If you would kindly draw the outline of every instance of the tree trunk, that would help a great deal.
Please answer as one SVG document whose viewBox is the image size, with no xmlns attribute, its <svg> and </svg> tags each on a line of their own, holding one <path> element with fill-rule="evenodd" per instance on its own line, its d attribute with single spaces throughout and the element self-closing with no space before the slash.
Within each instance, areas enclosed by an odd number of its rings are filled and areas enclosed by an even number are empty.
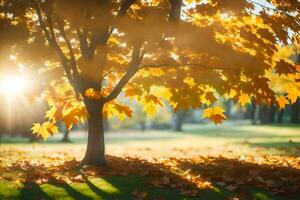
<svg viewBox="0 0 300 200">
<path fill-rule="evenodd" d="M 269 117 L 269 110 L 267 106 L 265 105 L 267 104 L 262 104 L 259 109 L 259 116 L 261 124 L 268 124 L 270 122 Z"/>
<path fill-rule="evenodd" d="M 108 119 L 103 119 L 103 127 L 105 132 L 110 130 L 110 125 Z"/>
<path fill-rule="evenodd" d="M 31 143 L 35 142 L 39 142 L 40 140 L 40 138 L 34 134 L 32 133 L 30 133 L 29 138 L 29 142 Z"/>
<path fill-rule="evenodd" d="M 68 143 L 72 141 L 69 139 L 69 132 L 70 132 L 67 128 L 64 133 L 64 135 L 62 140 L 63 141 L 61 142 Z"/>
<path fill-rule="evenodd" d="M 101 102 L 97 101 L 92 101 L 88 100 L 85 104 L 87 108 L 89 114 L 88 123 L 88 140 L 86 152 L 83 160 L 83 164 L 85 164 L 95 166 L 104 166 L 106 165 L 105 156 L 104 129 L 103 124 L 103 117 L 102 113 L 103 109 L 103 105 Z"/>
<path fill-rule="evenodd" d="M 298 99 L 295 103 L 291 105 L 291 115 L 290 122 L 293 123 L 298 123 L 299 121 L 300 105 L 300 99 Z"/>
<path fill-rule="evenodd" d="M 145 131 L 146 127 L 146 125 L 145 121 L 140 121 L 139 123 L 140 127 L 140 131 Z"/>
<path fill-rule="evenodd" d="M 283 121 L 284 113 L 284 109 L 281 109 L 279 112 L 277 120 L 277 123 L 282 123 Z"/>
<path fill-rule="evenodd" d="M 254 125 L 256 124 L 256 118 L 255 115 L 256 117 L 257 105 L 254 99 L 252 99 L 251 102 L 251 124 Z"/>
<path fill-rule="evenodd" d="M 177 123 L 175 125 L 175 131 L 180 132 L 182 131 L 182 121 L 177 121 Z"/>
<path fill-rule="evenodd" d="M 269 110 L 269 121 L 270 123 L 274 123 L 275 121 L 276 107 L 274 104 L 271 104 Z"/>
<path fill-rule="evenodd" d="M 175 131 L 180 132 L 182 131 L 182 124 L 183 124 L 185 119 L 187 115 L 187 111 L 183 110 L 179 110 L 179 111 L 175 113 Z"/>
</svg>

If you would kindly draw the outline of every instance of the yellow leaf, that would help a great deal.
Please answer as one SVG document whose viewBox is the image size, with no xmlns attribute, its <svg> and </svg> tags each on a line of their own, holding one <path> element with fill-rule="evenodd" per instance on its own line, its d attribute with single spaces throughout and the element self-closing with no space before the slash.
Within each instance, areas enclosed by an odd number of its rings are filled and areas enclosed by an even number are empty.
<svg viewBox="0 0 300 200">
<path fill-rule="evenodd" d="M 249 95 L 242 92 L 239 97 L 239 101 L 242 107 L 243 107 L 248 103 L 250 103 L 250 99 Z"/>
<path fill-rule="evenodd" d="M 190 86 L 191 88 L 195 86 L 196 84 L 193 78 L 189 77 L 188 77 L 184 79 L 184 82 Z"/>
<path fill-rule="evenodd" d="M 164 75 L 165 74 L 163 70 L 159 68 L 150 68 L 149 70 L 149 74 L 153 76 L 159 77 Z"/>
<path fill-rule="evenodd" d="M 276 101 L 278 102 L 279 108 L 280 110 L 285 108 L 286 105 L 290 103 L 289 102 L 286 98 L 285 96 L 281 96 L 277 98 Z"/>
<path fill-rule="evenodd" d="M 224 96 L 226 100 L 231 99 L 229 98 L 234 98 L 235 95 L 236 97 L 236 91 L 232 89 L 231 88 L 230 92 L 225 94 Z"/>
<path fill-rule="evenodd" d="M 300 91 L 299 91 L 295 88 L 288 90 L 288 95 L 287 96 L 288 98 L 291 102 L 291 104 L 295 103 L 297 100 L 297 99 L 300 95 Z"/>
<path fill-rule="evenodd" d="M 147 115 L 151 117 L 155 115 L 157 111 L 156 105 L 153 101 L 149 101 L 149 102 L 144 101 L 142 102 L 143 106 L 143 110 L 147 113 Z"/>
<path fill-rule="evenodd" d="M 32 132 L 38 136 L 40 136 L 44 139 L 42 140 L 46 140 L 49 136 L 54 134 L 58 132 L 58 129 L 56 125 L 50 122 L 45 122 L 42 124 L 38 123 L 34 123 L 32 129 L 31 127 Z"/>
<path fill-rule="evenodd" d="M 93 89 L 94 88 L 89 88 L 85 91 L 84 95 L 90 99 L 92 99 L 99 100 L 101 97 L 101 92 Z"/>
<path fill-rule="evenodd" d="M 85 92 L 85 96 L 89 98 L 92 98 L 95 94 L 95 90 L 92 88 L 88 88 Z"/>
<path fill-rule="evenodd" d="M 224 109 L 218 106 L 217 107 L 209 108 L 208 108 L 204 110 L 203 111 L 203 118 L 208 118 L 212 121 L 213 121 L 217 124 L 221 124 L 223 120 L 227 119 L 227 118 L 224 114 Z"/>
<path fill-rule="evenodd" d="M 170 89 L 163 87 L 153 87 L 151 91 L 153 95 L 158 96 L 156 97 L 163 98 L 169 100 L 171 98 L 172 94 L 170 91 Z"/>
</svg>

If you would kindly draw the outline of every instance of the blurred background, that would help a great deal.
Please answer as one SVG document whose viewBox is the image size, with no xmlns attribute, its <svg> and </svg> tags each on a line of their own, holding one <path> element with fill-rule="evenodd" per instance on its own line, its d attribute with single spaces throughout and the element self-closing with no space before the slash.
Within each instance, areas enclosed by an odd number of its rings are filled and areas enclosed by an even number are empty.
<svg viewBox="0 0 300 200">
<path fill-rule="evenodd" d="M 181 110 L 175 113 L 167 106 L 157 108 L 157 113 L 153 116 L 148 116 L 143 110 L 141 106 L 133 101 L 127 103 L 133 111 L 132 118 L 126 118 L 122 121 L 114 117 L 105 121 L 106 139 L 107 154 L 140 156 L 147 157 L 209 155 L 220 155 L 226 153 L 231 156 L 262 153 L 280 155 L 300 155 L 300 145 L 299 141 L 300 135 L 300 102 L 299 98 L 294 104 L 288 106 L 284 109 L 280 110 L 274 105 L 267 106 L 265 103 L 259 106 L 254 103 L 246 105 L 243 109 L 241 106 L 233 104 L 232 100 L 220 99 L 214 103 L 226 108 L 226 115 L 229 119 L 224 121 L 222 125 L 216 125 L 202 118 L 202 110 L 206 107 L 196 110 Z M 42 122 L 44 118 L 47 105 L 40 101 L 36 101 L 31 103 L 24 96 L 13 94 L 15 95 L 5 95 L 5 98 L 1 98 L 0 142 L 2 147 L 13 145 L 22 148 L 37 148 L 41 151 L 47 151 L 47 148 L 69 148 L 70 151 L 77 151 L 76 155 L 83 155 L 87 139 L 87 127 L 84 123 L 73 127 L 70 131 L 66 131 L 64 124 L 59 124 L 60 133 L 53 136 L 46 141 L 44 141 L 32 134 L 30 129 L 33 122 Z M 120 99 L 126 101 L 121 95 Z"/>
<path fill-rule="evenodd" d="M 122 93 L 117 100 L 131 107 L 133 112 L 131 118 L 120 119 L 116 117 L 105 120 L 106 142 L 107 153 L 118 155 L 136 155 L 144 157 L 177 156 L 208 155 L 220 155 L 226 153 L 231 156 L 260 153 L 282 155 L 300 155 L 300 99 L 282 109 L 275 105 L 267 105 L 263 103 L 259 106 L 255 103 L 255 99 L 250 99 L 248 104 L 243 107 L 238 104 L 234 104 L 233 100 L 220 97 L 214 104 L 223 107 L 226 111 L 227 119 L 220 126 L 202 118 L 202 112 L 208 105 L 203 105 L 201 109 L 193 110 L 180 110 L 176 112 L 164 101 L 165 106 L 160 106 L 152 108 L 155 114 L 149 115 L 139 103 L 126 99 Z M 18 148 L 37 148 L 41 151 L 46 151 L 54 148 L 61 149 L 67 148 L 80 157 L 84 153 L 87 140 L 87 125 L 83 123 L 73 127 L 69 132 L 63 123 L 59 124 L 59 132 L 45 141 L 33 134 L 31 130 L 33 122 L 43 122 L 46 112 L 49 108 L 46 102 L 39 99 L 32 101 L 23 93 L 36 86 L 34 78 L 13 75 L 1 77 L 0 86 L 0 103 L 1 107 L 0 118 L 0 144 L 3 148 L 11 146 Z M 290 80 L 283 77 L 270 78 L 272 87 L 277 94 L 284 95 L 286 90 L 291 88 Z M 300 56 L 293 56 L 292 59 L 299 62 Z"/>
</svg>

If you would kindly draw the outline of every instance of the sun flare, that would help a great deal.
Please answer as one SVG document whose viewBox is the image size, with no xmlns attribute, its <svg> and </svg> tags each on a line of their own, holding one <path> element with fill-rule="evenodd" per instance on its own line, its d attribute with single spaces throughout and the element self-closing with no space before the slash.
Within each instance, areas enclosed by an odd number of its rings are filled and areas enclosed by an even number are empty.
<svg viewBox="0 0 300 200">
<path fill-rule="evenodd" d="M 28 81 L 22 77 L 14 76 L 10 77 L 7 77 L 1 81 L 1 88 L 2 92 L 3 92 L 8 95 L 13 96 L 11 95 L 16 95 L 25 91 L 28 86 Z"/>
</svg>

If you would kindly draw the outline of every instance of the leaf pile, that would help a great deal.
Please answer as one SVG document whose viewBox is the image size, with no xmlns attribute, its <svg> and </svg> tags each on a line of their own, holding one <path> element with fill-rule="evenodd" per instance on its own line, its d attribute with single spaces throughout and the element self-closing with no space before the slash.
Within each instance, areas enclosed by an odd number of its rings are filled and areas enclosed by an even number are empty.
<svg viewBox="0 0 300 200">
<path fill-rule="evenodd" d="M 149 186 L 159 188 L 167 187 L 179 189 L 183 195 L 197 196 L 201 190 L 209 189 L 215 187 L 221 187 L 229 191 L 239 192 L 239 188 L 245 185 L 252 186 L 270 191 L 275 194 L 287 195 L 292 194 L 300 193 L 300 158 L 294 157 L 270 156 L 243 156 L 238 158 L 212 157 L 176 158 L 171 157 L 167 158 L 154 158 L 147 160 L 142 159 L 138 157 L 130 157 L 126 156 L 122 157 L 107 156 L 107 167 L 101 167 L 81 166 L 79 161 L 66 152 L 59 152 L 56 157 L 52 157 L 43 155 L 42 159 L 37 158 L 33 159 L 29 159 L 25 157 L 10 162 L 7 152 L 2 151 L 0 159 L 0 178 L 17 183 L 33 182 L 39 184 L 50 182 L 65 183 L 80 182 L 84 182 L 91 177 L 116 176 L 125 176 L 132 174 L 144 176 L 146 181 Z M 133 191 L 132 195 L 139 199 L 146 199 L 148 194 L 141 191 Z M 19 152 L 20 155 L 25 152 Z"/>
</svg>

